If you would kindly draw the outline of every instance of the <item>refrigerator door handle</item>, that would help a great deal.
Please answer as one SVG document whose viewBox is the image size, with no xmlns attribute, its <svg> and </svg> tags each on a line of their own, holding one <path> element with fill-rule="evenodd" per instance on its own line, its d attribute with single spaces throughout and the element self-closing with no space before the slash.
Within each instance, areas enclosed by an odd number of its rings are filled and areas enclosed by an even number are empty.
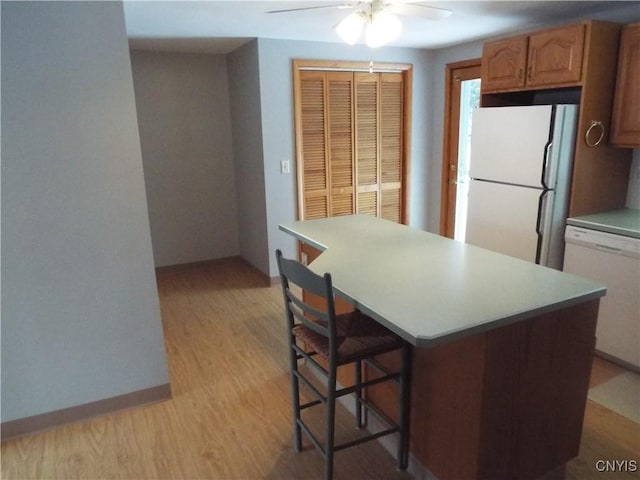
<svg viewBox="0 0 640 480">
<path fill-rule="evenodd" d="M 538 218 L 536 222 L 536 233 L 538 236 L 538 243 L 536 247 L 536 263 L 539 265 L 547 265 L 549 258 L 549 252 L 551 237 L 551 229 L 552 227 L 550 223 L 553 218 L 553 212 L 547 210 L 550 205 L 547 205 L 549 201 L 549 196 L 554 192 L 550 188 L 542 191 L 538 200 Z"/>
<path fill-rule="evenodd" d="M 544 189 L 547 190 L 549 189 L 547 174 L 548 176 L 548 171 L 549 163 L 551 156 L 551 151 L 553 144 L 552 140 L 546 144 L 545 149 L 544 158 L 541 179 L 541 183 Z"/>
<path fill-rule="evenodd" d="M 538 212 L 536 224 L 536 232 L 538 237 L 535 261 L 536 264 L 542 264 L 545 259 L 541 258 L 547 253 L 543 252 L 544 234 L 544 230 L 546 223 L 546 206 L 547 196 L 550 190 L 545 188 L 539 196 L 538 208 Z"/>
</svg>

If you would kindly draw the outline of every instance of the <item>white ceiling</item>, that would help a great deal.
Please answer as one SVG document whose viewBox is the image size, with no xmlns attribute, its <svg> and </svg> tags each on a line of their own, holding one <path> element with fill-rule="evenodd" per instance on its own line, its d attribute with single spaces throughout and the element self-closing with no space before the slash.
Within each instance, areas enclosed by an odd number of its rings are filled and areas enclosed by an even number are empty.
<svg viewBox="0 0 640 480">
<path fill-rule="evenodd" d="M 252 38 L 264 38 L 326 42 L 341 42 L 332 27 L 350 11 L 337 8 L 325 8 L 268 15 L 268 11 L 303 7 L 339 5 L 350 1 L 313 0 L 255 1 L 248 0 L 222 1 L 213 0 L 186 1 L 124 0 L 126 27 L 132 48 L 217 53 L 228 53 Z M 521 30 L 533 30 L 542 25 L 566 22 L 581 18 L 596 18 L 612 11 L 621 12 L 621 21 L 626 23 L 640 19 L 640 2 L 634 1 L 450 1 L 419 2 L 431 6 L 453 10 L 452 14 L 446 19 L 435 21 L 417 17 L 401 17 L 404 32 L 390 46 L 421 48 L 440 48 L 475 40 L 498 36 Z M 411 0 L 389 0 L 396 2 Z"/>
</svg>

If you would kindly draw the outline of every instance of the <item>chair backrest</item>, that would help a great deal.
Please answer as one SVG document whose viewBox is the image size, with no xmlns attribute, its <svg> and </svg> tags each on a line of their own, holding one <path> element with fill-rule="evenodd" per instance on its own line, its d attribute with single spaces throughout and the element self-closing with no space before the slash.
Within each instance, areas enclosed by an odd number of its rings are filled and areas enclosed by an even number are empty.
<svg viewBox="0 0 640 480">
<path fill-rule="evenodd" d="M 282 287 L 289 331 L 297 324 L 302 324 L 316 332 L 329 338 L 330 347 L 333 351 L 336 336 L 335 315 L 335 307 L 332 281 L 330 273 L 326 273 L 322 276 L 316 274 L 298 261 L 284 258 L 281 251 L 277 250 L 276 255 Z M 320 300 L 320 306 L 312 306 L 291 288 L 292 284 L 311 294 Z"/>
</svg>

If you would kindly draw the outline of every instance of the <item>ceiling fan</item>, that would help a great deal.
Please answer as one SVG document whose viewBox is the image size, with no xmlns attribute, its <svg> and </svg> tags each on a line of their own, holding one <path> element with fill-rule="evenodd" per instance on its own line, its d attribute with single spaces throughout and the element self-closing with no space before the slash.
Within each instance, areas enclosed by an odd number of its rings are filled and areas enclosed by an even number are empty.
<svg viewBox="0 0 640 480">
<path fill-rule="evenodd" d="M 453 11 L 427 5 L 422 2 L 418 2 L 399 0 L 362 0 L 339 4 L 321 5 L 269 11 L 269 14 L 332 8 L 351 10 L 349 14 L 333 27 L 346 44 L 355 45 L 364 30 L 365 42 L 369 47 L 374 48 L 381 46 L 395 39 L 400 33 L 403 25 L 396 15 L 416 16 L 432 20 L 439 20 L 450 16 Z"/>
</svg>

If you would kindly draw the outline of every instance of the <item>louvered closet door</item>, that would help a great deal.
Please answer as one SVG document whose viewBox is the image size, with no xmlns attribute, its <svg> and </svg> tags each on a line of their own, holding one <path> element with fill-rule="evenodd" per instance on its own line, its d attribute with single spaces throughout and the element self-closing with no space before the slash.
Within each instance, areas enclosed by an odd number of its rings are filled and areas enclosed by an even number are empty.
<svg viewBox="0 0 640 480">
<path fill-rule="evenodd" d="M 350 214 L 354 213 L 353 162 L 353 74 L 349 72 L 324 72 L 304 71 L 300 73 L 301 97 L 302 157 L 303 172 L 302 177 L 304 196 L 304 218 L 309 219 Z"/>
<path fill-rule="evenodd" d="M 402 222 L 402 197 L 403 120 L 404 114 L 403 110 L 404 86 L 401 74 L 381 73 L 380 78 L 380 173 L 381 217 L 396 222 Z"/>
<path fill-rule="evenodd" d="M 403 173 L 404 78 L 401 73 L 364 73 L 303 70 L 299 72 L 299 95 L 297 99 L 298 131 L 301 135 L 298 164 L 302 219 L 310 219 L 358 213 L 374 215 L 398 222 L 403 221 Z"/>
<path fill-rule="evenodd" d="M 379 216 L 379 183 L 378 160 L 378 88 L 379 74 L 355 73 L 356 121 L 356 151 L 357 193 L 358 197 L 357 206 L 357 213 Z"/>
<path fill-rule="evenodd" d="M 328 139 L 330 182 L 330 208 L 331 216 L 348 215 L 354 213 L 354 175 L 353 122 L 353 103 L 352 99 L 353 83 L 353 74 L 349 72 L 326 72 L 328 96 L 327 108 L 328 118 Z"/>
<path fill-rule="evenodd" d="M 301 116 L 302 148 L 301 176 L 303 197 L 303 211 L 305 219 L 324 218 L 329 216 L 329 202 L 328 187 L 329 183 L 327 150 L 326 150 L 325 87 L 325 72 L 303 71 L 300 75 L 300 102 Z"/>
<path fill-rule="evenodd" d="M 404 84 L 402 75 L 394 73 L 356 73 L 356 152 L 357 188 L 358 196 L 357 209 L 358 213 L 374 215 L 397 222 L 402 222 L 402 177 L 404 101 Z"/>
</svg>

